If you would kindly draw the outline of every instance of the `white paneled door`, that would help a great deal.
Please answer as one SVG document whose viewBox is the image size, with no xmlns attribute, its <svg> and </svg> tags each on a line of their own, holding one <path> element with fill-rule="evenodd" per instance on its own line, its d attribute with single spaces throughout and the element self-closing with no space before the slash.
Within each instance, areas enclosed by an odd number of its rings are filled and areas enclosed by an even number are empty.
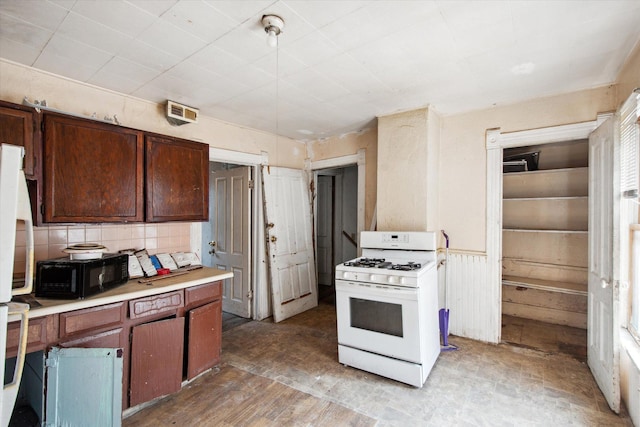
<svg viewBox="0 0 640 427">
<path fill-rule="evenodd" d="M 216 268 L 233 272 L 234 276 L 224 281 L 223 288 L 223 311 L 247 318 L 251 317 L 251 269 L 251 237 L 250 216 L 251 212 L 250 185 L 251 167 L 237 167 L 231 169 L 215 171 L 211 178 L 212 194 L 214 199 L 211 204 L 211 239 L 208 243 L 208 255 L 203 252 L 203 256 L 210 256 L 210 265 Z"/>
<path fill-rule="evenodd" d="M 611 409 L 618 414 L 620 405 L 618 297 L 618 283 L 615 266 L 619 258 L 618 235 L 618 201 L 616 179 L 617 163 L 614 156 L 616 141 L 614 135 L 615 120 L 612 116 L 600 126 L 589 136 L 589 265 L 588 288 L 588 364 Z"/>
<path fill-rule="evenodd" d="M 268 242 L 268 255 L 273 307 L 273 319 L 277 322 L 317 306 L 317 288 L 312 233 L 311 207 L 306 173 L 302 170 L 264 166 L 262 168 L 264 196 L 266 230 Z"/>
</svg>

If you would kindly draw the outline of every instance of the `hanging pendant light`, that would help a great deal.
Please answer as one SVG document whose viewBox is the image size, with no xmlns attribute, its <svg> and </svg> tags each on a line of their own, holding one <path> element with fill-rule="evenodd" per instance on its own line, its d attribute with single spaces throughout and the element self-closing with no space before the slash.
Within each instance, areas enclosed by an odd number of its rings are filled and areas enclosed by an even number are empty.
<svg viewBox="0 0 640 427">
<path fill-rule="evenodd" d="M 278 43 L 278 35 L 281 33 L 284 26 L 284 20 L 280 17 L 276 15 L 263 15 L 261 22 L 267 34 L 267 45 L 271 47 L 277 47 Z"/>
</svg>

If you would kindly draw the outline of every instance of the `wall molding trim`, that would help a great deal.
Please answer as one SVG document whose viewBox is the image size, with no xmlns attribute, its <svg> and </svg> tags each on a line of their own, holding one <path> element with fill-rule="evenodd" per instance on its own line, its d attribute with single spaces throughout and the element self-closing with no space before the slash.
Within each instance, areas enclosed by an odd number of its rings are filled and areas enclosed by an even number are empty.
<svg viewBox="0 0 640 427">
<path fill-rule="evenodd" d="M 247 153 L 223 149 L 209 146 L 209 161 L 249 165 L 263 165 L 268 164 L 268 153 L 264 151 L 258 154 Z"/>
<path fill-rule="evenodd" d="M 266 256 L 265 250 L 264 235 L 261 224 L 264 224 L 262 210 L 257 208 L 251 214 L 252 229 L 251 238 L 251 282 L 253 286 L 254 297 L 251 308 L 251 318 L 261 320 L 271 315 L 268 284 L 264 260 Z M 252 204 L 257 207 L 262 207 L 262 182 L 260 172 L 260 165 L 268 165 L 268 153 L 263 151 L 259 154 L 254 154 L 222 149 L 209 146 L 209 162 L 229 163 L 253 167 L 252 173 L 254 184 L 254 190 L 252 196 Z M 190 228 L 190 241 L 191 251 L 196 253 L 202 261 L 202 222 L 192 222 Z"/>
<path fill-rule="evenodd" d="M 343 167 L 354 165 L 358 165 L 357 202 L 357 236 L 358 246 L 357 251 L 360 256 L 361 250 L 359 240 L 361 231 L 364 231 L 365 215 L 365 198 L 366 184 L 365 180 L 366 174 L 366 149 L 361 148 L 354 154 L 337 157 L 315 161 L 311 161 L 307 159 L 305 166 L 313 175 L 315 181 L 317 177 L 316 171 L 324 169 Z M 316 212 L 315 202 L 314 198 L 314 212 Z"/>
<path fill-rule="evenodd" d="M 531 145 L 538 145 L 582 139 L 587 139 L 592 131 L 613 114 L 612 113 L 598 114 L 596 120 L 585 122 L 528 130 L 502 133 L 500 128 L 487 129 L 485 138 L 487 169 L 486 194 L 486 243 L 487 265 L 487 289 L 492 299 L 488 302 L 491 307 L 489 314 L 491 318 L 489 323 L 495 330 L 487 331 L 491 342 L 499 343 L 501 338 L 502 290 L 501 284 L 502 272 L 502 157 L 503 149 Z"/>
</svg>

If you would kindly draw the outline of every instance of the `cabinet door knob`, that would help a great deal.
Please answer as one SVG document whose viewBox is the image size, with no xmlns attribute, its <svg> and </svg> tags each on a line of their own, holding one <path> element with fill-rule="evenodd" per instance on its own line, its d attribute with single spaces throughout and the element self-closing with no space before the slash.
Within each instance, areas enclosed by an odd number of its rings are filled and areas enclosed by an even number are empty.
<svg viewBox="0 0 640 427">
<path fill-rule="evenodd" d="M 208 244 L 213 247 L 217 246 L 216 245 L 216 242 L 214 241 L 210 241 Z"/>
<path fill-rule="evenodd" d="M 274 243 L 277 241 L 277 237 L 275 236 L 271 236 L 270 240 L 273 244 Z"/>
</svg>

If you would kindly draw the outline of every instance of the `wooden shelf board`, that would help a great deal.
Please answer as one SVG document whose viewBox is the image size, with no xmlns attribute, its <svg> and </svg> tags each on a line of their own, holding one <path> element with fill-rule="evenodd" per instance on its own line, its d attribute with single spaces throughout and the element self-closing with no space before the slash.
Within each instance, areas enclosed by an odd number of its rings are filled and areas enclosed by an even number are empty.
<svg viewBox="0 0 640 427">
<path fill-rule="evenodd" d="M 524 287 L 534 289 L 567 294 L 587 296 L 587 285 L 583 284 L 569 283 L 521 277 L 511 276 L 502 276 L 502 285 L 509 286 Z"/>
</svg>

